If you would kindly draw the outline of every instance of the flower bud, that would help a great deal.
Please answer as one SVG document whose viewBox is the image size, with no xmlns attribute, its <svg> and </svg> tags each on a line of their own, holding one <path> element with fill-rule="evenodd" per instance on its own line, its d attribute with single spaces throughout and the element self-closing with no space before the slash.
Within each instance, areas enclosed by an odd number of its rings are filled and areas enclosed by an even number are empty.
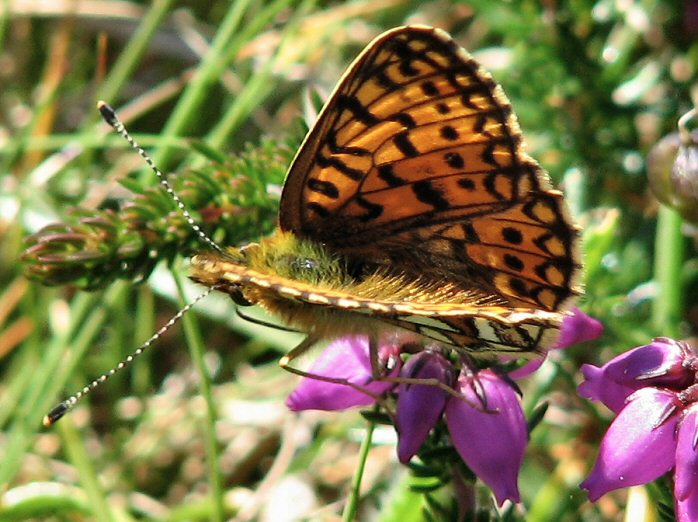
<svg viewBox="0 0 698 522">
<path fill-rule="evenodd" d="M 398 457 L 401 463 L 407 463 L 418 451 L 441 416 L 445 407 L 448 396 L 447 392 L 435 385 L 437 381 L 449 387 L 453 386 L 454 376 L 454 370 L 450 362 L 441 355 L 430 350 L 426 350 L 412 356 L 402 369 L 400 376 L 404 378 L 430 381 L 434 381 L 430 384 L 400 384 L 398 391 L 398 397 L 396 417 L 396 429 L 399 435 L 398 449 Z"/>
<path fill-rule="evenodd" d="M 698 223 L 698 130 L 691 132 L 681 128 L 682 132 L 669 134 L 662 139 L 650 150 L 647 160 L 647 171 L 650 188 L 660 202 L 676 210 L 684 219 L 693 223 Z"/>
<path fill-rule="evenodd" d="M 667 338 L 657 338 L 650 344 L 635 348 L 616 357 L 599 368 L 589 364 L 583 365 L 582 370 L 586 380 L 578 387 L 581 396 L 602 402 L 613 411 L 618 412 L 625 406 L 626 400 L 636 390 L 650 386 L 658 386 L 680 390 L 691 384 L 694 378 L 695 355 L 687 344 Z"/>
</svg>

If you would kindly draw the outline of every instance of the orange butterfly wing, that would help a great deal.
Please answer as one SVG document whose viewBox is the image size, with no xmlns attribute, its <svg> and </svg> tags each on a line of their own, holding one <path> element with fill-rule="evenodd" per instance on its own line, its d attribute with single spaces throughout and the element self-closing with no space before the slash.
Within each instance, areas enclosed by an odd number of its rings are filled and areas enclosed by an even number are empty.
<svg viewBox="0 0 698 522">
<path fill-rule="evenodd" d="M 578 230 L 569 217 L 560 193 L 551 189 L 547 173 L 521 149 L 522 136 L 506 96 L 488 73 L 444 32 L 433 28 L 415 26 L 398 28 L 381 35 L 366 48 L 345 74 L 298 152 L 285 183 L 281 201 L 280 229 L 326 244 L 332 249 L 374 260 L 384 260 L 399 269 L 420 270 L 504 297 L 513 305 L 551 310 L 561 310 L 579 291 L 577 284 L 581 268 L 578 251 Z"/>
</svg>

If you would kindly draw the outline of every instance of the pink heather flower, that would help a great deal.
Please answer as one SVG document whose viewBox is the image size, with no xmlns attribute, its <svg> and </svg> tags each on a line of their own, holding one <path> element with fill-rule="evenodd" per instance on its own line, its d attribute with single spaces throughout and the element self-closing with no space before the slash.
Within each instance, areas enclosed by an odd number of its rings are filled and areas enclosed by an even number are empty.
<svg viewBox="0 0 698 522">
<path fill-rule="evenodd" d="M 344 379 L 349 382 L 363 387 L 378 396 L 393 387 L 393 383 L 373 379 L 368 340 L 365 336 L 349 336 L 335 340 L 319 355 L 307 373 L 331 378 Z M 357 406 L 366 406 L 376 402 L 373 397 L 345 384 L 337 384 L 312 378 L 304 377 L 286 400 L 286 404 L 292 411 L 315 410 L 337 411 Z M 390 344 L 379 347 L 379 362 L 383 368 L 389 369 L 389 376 L 397 376 L 401 366 L 399 355 L 400 348 L 399 344 Z"/>
<path fill-rule="evenodd" d="M 687 344 L 666 338 L 657 338 L 651 344 L 635 348 L 616 357 L 600 368 L 588 364 L 582 365 L 582 372 L 586 380 L 579 387 L 579 394 L 583 397 L 601 402 L 617 414 L 624 407 L 626 400 L 634 391 L 647 386 L 661 386 L 679 390 L 693 383 L 694 372 L 689 365 L 683 364 L 690 362 L 695 355 Z"/>
<path fill-rule="evenodd" d="M 401 384 L 398 389 L 396 428 L 398 433 L 398 457 L 401 462 L 406 463 L 415 455 L 444 413 L 452 441 L 458 453 L 471 470 L 491 489 L 500 505 L 507 499 L 518 503 L 520 499 L 517 481 L 528 439 L 527 425 L 516 390 L 510 381 L 506 380 L 490 370 L 482 370 L 475 374 L 463 369 L 454 386 L 455 370 L 445 358 L 436 352 L 427 350 L 414 355 L 403 368 L 400 374 L 403 378 L 426 379 L 438 381 L 460 393 L 462 398 L 456 397 L 443 389 L 429 384 Z"/>
<path fill-rule="evenodd" d="M 490 370 L 482 370 L 474 376 L 461 373 L 456 388 L 469 402 L 451 396 L 447 403 L 445 415 L 451 438 L 457 451 L 468 467 L 490 487 L 500 506 L 507 499 L 516 502 L 521 502 L 517 481 L 528 440 L 526 420 L 517 394 L 512 384 Z M 486 400 L 487 412 L 478 407 L 480 399 L 475 391 L 477 386 L 482 386 L 482 395 Z"/>
<path fill-rule="evenodd" d="M 696 435 L 698 431 L 698 406 L 694 403 L 684 411 L 677 437 L 676 450 L 676 468 L 674 478 L 675 482 L 674 491 L 678 519 L 683 522 L 694 521 L 698 518 L 698 481 L 696 476 L 698 468 L 698 450 L 696 446 Z"/>
<path fill-rule="evenodd" d="M 698 520 L 698 419 L 698 356 L 687 343 L 659 337 L 648 345 L 633 349 L 615 358 L 601 368 L 585 365 L 582 370 L 587 380 L 579 386 L 580 395 L 603 403 L 618 414 L 603 439 L 597 460 L 588 478 L 580 485 L 587 490 L 591 500 L 595 501 L 604 494 L 618 488 L 647 483 L 674 469 L 674 494 L 678 521 L 685 522 Z"/>
<path fill-rule="evenodd" d="M 564 317 L 560 331 L 560 334 L 555 348 L 561 349 L 569 347 L 573 345 L 594 340 L 601 336 L 604 329 L 602 323 L 588 315 L 578 308 L 574 307 L 568 312 L 571 314 Z"/>
<path fill-rule="evenodd" d="M 417 453 L 431 431 L 444 414 L 454 446 L 464 461 L 492 490 L 500 506 L 505 500 L 520 501 L 517 480 L 528 438 L 526 422 L 515 387 L 511 382 L 489 370 L 484 370 L 473 375 L 465 370 L 456 381 L 455 369 L 447 359 L 437 352 L 425 350 L 412 355 L 399 372 L 400 377 L 408 379 L 430 380 L 430 384 L 400 384 L 397 389 L 396 429 L 399 437 L 397 450 L 399 460 L 405 464 Z M 348 337 L 333 342 L 309 371 L 324 376 L 348 378 L 351 382 L 364 385 L 378 394 L 391 388 L 391 383 L 373 381 L 367 339 L 363 337 Z M 304 378 L 288 399 L 287 404 L 292 410 L 315 409 L 332 410 L 373 403 L 372 398 L 345 385 Z M 395 357 L 394 346 L 380 352 Z M 459 398 L 448 392 L 446 388 L 451 388 L 464 396 Z M 441 382 L 445 387 L 433 385 Z"/>
<path fill-rule="evenodd" d="M 392 369 L 388 375 L 428 382 L 397 385 L 397 403 L 395 425 L 398 435 L 397 451 L 400 462 L 407 463 L 420 449 L 431 431 L 444 416 L 455 448 L 463 460 L 492 490 L 500 506 L 505 500 L 520 501 L 517 481 L 528 439 L 526 422 L 516 388 L 510 377 L 503 377 L 490 370 L 483 370 L 474 374 L 466 370 L 456 377 L 456 370 L 444 356 L 432 350 L 424 350 L 412 355 L 403 367 L 399 358 L 400 346 L 395 343 L 381 346 L 379 356 L 381 367 Z M 308 371 L 313 374 L 336 379 L 342 379 L 365 388 L 376 396 L 395 388 L 393 383 L 373 379 L 367 338 L 363 336 L 339 338 L 325 350 Z M 310 409 L 337 410 L 372 404 L 375 398 L 349 386 L 304 377 L 285 403 L 294 411 Z M 599 322 L 575 308 L 563 321 L 558 348 L 597 338 L 604 329 Z M 516 370 L 519 376 L 529 375 L 539 364 Z M 459 399 L 449 390 L 462 394 Z"/>
<path fill-rule="evenodd" d="M 417 384 L 399 384 L 398 389 L 398 397 L 395 427 L 399 437 L 397 451 L 399 460 L 404 464 L 408 463 L 417 452 L 427 438 L 429 433 L 442 416 L 447 401 L 450 396 L 447 391 L 436 386 Z M 432 351 L 423 351 L 412 356 L 407 362 L 401 371 L 400 376 L 418 379 L 431 379 L 451 387 L 455 378 L 454 370 L 450 362 L 440 354 Z"/>
<path fill-rule="evenodd" d="M 652 388 L 644 388 L 636 392 L 621 411 L 609 428 L 601 444 L 599 455 L 590 476 L 582 483 L 581 487 L 588 490 L 590 499 L 594 501 L 607 492 L 615 489 L 641 484 L 654 480 L 673 468 L 676 449 L 675 432 L 678 420 L 677 412 L 678 400 L 676 393 Z"/>
</svg>

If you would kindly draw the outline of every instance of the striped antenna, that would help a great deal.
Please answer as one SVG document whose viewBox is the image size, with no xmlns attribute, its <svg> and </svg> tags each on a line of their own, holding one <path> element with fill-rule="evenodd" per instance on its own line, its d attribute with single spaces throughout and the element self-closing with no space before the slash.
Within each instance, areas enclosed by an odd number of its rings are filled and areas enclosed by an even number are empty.
<svg viewBox="0 0 698 522">
<path fill-rule="evenodd" d="M 195 221 L 180 198 L 175 192 L 166 178 L 147 153 L 132 137 L 128 132 L 122 122 L 118 118 L 114 109 L 104 101 L 99 101 L 97 107 L 104 120 L 133 147 L 157 176 L 161 185 L 176 204 L 178 209 L 194 232 L 198 235 L 201 240 L 214 250 L 223 255 L 226 255 L 222 248 L 209 237 Z"/>
<path fill-rule="evenodd" d="M 181 309 L 163 326 L 135 351 L 120 362 L 116 366 L 92 381 L 77 392 L 51 409 L 43 419 L 43 426 L 48 427 L 54 424 L 74 407 L 83 398 L 118 372 L 131 365 L 134 360 L 141 355 L 156 341 L 202 299 L 216 289 L 215 286 L 208 289 Z M 178 195 L 174 191 L 163 173 L 156 166 L 148 154 L 137 143 L 128 132 L 123 124 L 118 118 L 113 108 L 103 101 L 99 101 L 97 107 L 104 120 L 120 134 L 139 154 L 157 176 L 161 185 L 177 205 L 178 209 L 190 227 L 204 243 L 214 250 L 225 256 L 223 249 L 210 238 L 195 221 Z"/>
<path fill-rule="evenodd" d="M 211 293 L 217 287 L 211 287 L 182 308 L 164 325 L 137 349 L 120 362 L 114 367 L 94 380 L 77 392 L 55 406 L 49 412 L 43 419 L 43 425 L 48 428 L 54 424 L 67 413 L 83 398 L 115 374 L 130 365 L 135 359 L 141 355 L 156 341 L 202 299 Z"/>
</svg>

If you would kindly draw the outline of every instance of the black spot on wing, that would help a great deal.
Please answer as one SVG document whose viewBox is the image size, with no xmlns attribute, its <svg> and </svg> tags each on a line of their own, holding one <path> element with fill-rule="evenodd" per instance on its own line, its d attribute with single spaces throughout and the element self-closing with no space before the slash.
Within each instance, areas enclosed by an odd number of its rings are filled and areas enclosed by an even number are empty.
<svg viewBox="0 0 698 522">
<path fill-rule="evenodd" d="M 416 54 L 410 47 L 406 41 L 401 39 L 395 39 L 390 42 L 393 52 L 399 57 L 400 61 L 398 67 L 399 72 L 404 76 L 410 77 L 418 75 L 420 71 L 412 65 L 412 61 L 416 58 Z"/>
<path fill-rule="evenodd" d="M 435 84 L 431 81 L 428 80 L 421 83 L 420 86 L 423 93 L 427 96 L 432 97 L 438 95 L 439 91 Z"/>
<path fill-rule="evenodd" d="M 484 186 L 487 191 L 498 200 L 502 200 L 506 199 L 505 196 L 498 191 L 496 186 L 496 182 L 498 174 L 497 172 L 493 172 L 486 176 L 484 180 Z"/>
<path fill-rule="evenodd" d="M 416 182 L 412 185 L 412 189 L 418 200 L 433 207 L 437 211 L 445 210 L 450 208 L 450 204 L 441 191 L 436 188 L 429 179 Z"/>
<path fill-rule="evenodd" d="M 529 293 L 527 288 L 524 282 L 520 278 L 511 277 L 509 281 L 510 286 L 513 291 L 518 295 L 522 297 L 528 297 Z"/>
<path fill-rule="evenodd" d="M 451 110 L 447 104 L 442 102 L 440 102 L 435 105 L 435 107 L 438 113 L 443 114 L 448 114 Z"/>
<path fill-rule="evenodd" d="M 361 181 L 364 177 L 365 173 L 363 171 L 349 167 L 343 161 L 336 157 L 327 157 L 320 153 L 316 154 L 316 162 L 319 167 L 323 168 L 332 167 L 347 177 L 355 181 Z"/>
<path fill-rule="evenodd" d="M 459 187 L 471 191 L 475 190 L 476 186 L 473 180 L 469 179 L 465 177 L 461 177 L 463 178 L 458 179 L 457 183 Z"/>
<path fill-rule="evenodd" d="M 453 127 L 449 125 L 445 125 L 440 128 L 440 134 L 443 139 L 450 141 L 454 141 L 459 138 L 459 134 L 457 130 Z"/>
<path fill-rule="evenodd" d="M 504 240 L 511 244 L 517 245 L 521 244 L 523 240 L 523 236 L 521 232 L 517 229 L 512 227 L 506 227 L 502 229 L 502 235 Z"/>
<path fill-rule="evenodd" d="M 360 217 L 361 221 L 365 222 L 373 220 L 379 217 L 383 212 L 384 208 L 383 206 L 369 201 L 358 195 L 355 199 L 357 204 L 367 210 L 365 214 Z"/>
<path fill-rule="evenodd" d="M 393 143 L 402 154 L 407 157 L 415 157 L 419 155 L 419 152 L 411 141 L 409 136 L 409 132 L 403 131 L 394 136 Z"/>
<path fill-rule="evenodd" d="M 398 176 L 394 173 L 393 164 L 384 164 L 377 167 L 378 177 L 380 179 L 391 187 L 396 187 L 404 185 L 408 183 L 408 181 Z"/>
<path fill-rule="evenodd" d="M 394 91 L 400 88 L 401 86 L 390 78 L 387 74 L 385 70 L 381 70 L 376 72 L 373 77 L 378 84 L 383 88 L 388 91 Z"/>
<path fill-rule="evenodd" d="M 313 212 L 319 216 L 319 217 L 324 218 L 328 217 L 330 213 L 325 207 L 316 202 L 309 202 L 306 206 L 307 209 Z"/>
<path fill-rule="evenodd" d="M 463 233 L 464 231 L 465 240 L 470 243 L 480 243 L 481 241 L 475 229 L 471 223 L 464 223 L 462 226 Z"/>
<path fill-rule="evenodd" d="M 398 113 L 393 115 L 388 119 L 395 121 L 400 124 L 404 127 L 408 129 L 414 128 L 417 124 L 413 117 L 406 113 Z"/>
<path fill-rule="evenodd" d="M 344 94 L 340 94 L 336 100 L 337 107 L 341 110 L 349 110 L 356 119 L 367 126 L 373 126 L 381 121 L 369 111 L 367 107 L 360 103 L 358 99 L 353 96 Z"/>
<path fill-rule="evenodd" d="M 448 152 L 444 154 L 444 158 L 447 164 L 452 168 L 461 169 L 465 166 L 465 162 L 461 154 L 454 152 Z"/>
<path fill-rule="evenodd" d="M 482 161 L 488 164 L 496 167 L 500 166 L 494 156 L 495 146 L 495 142 L 491 141 L 493 142 L 488 143 L 484 150 L 482 151 L 481 156 Z"/>
<path fill-rule="evenodd" d="M 307 181 L 307 186 L 309 190 L 322 194 L 330 198 L 335 199 L 339 198 L 339 191 L 336 186 L 332 183 L 328 181 L 319 180 L 314 178 L 309 178 Z"/>
<path fill-rule="evenodd" d="M 373 153 L 366 148 L 347 146 L 340 146 L 336 140 L 336 133 L 333 129 L 327 132 L 325 139 L 325 143 L 332 154 L 346 154 L 356 156 L 369 156 Z"/>
<path fill-rule="evenodd" d="M 520 272 L 524 269 L 524 264 L 519 257 L 508 253 L 504 255 L 504 261 L 507 266 L 513 270 Z"/>
</svg>

